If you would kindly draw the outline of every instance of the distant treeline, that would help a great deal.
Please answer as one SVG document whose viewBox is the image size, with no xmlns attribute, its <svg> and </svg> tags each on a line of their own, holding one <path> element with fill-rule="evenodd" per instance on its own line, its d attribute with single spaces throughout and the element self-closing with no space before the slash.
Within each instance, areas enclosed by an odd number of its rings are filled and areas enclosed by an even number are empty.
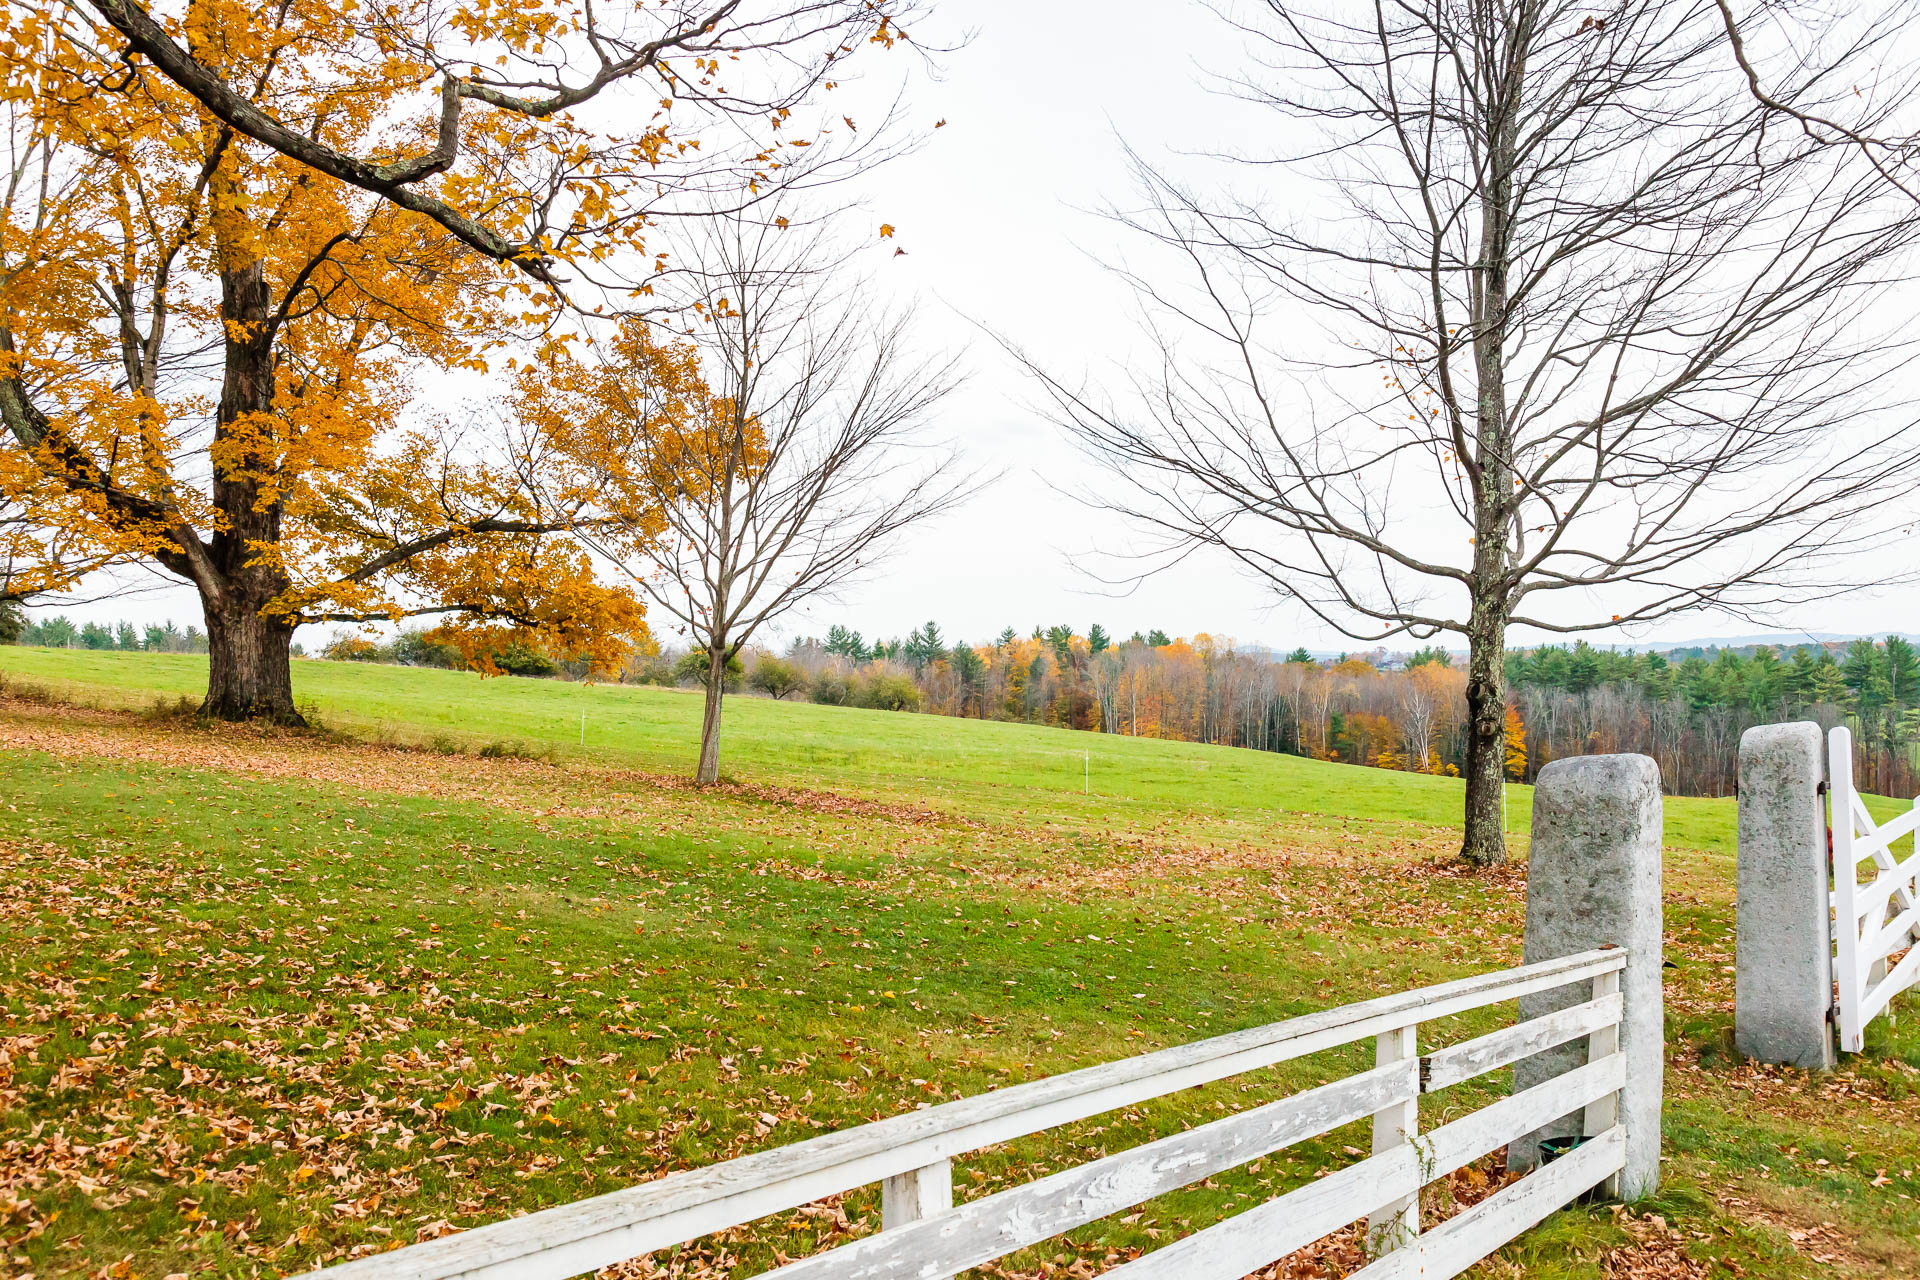
<svg viewBox="0 0 1920 1280">
<path fill-rule="evenodd" d="M 181 628 L 170 621 L 139 626 L 125 620 L 112 624 L 97 622 L 76 624 L 61 615 L 38 622 L 30 621 L 21 610 L 0 609 L 0 642 L 51 648 L 179 653 L 207 653 L 208 639 L 199 627 L 191 625 Z"/>
<path fill-rule="evenodd" d="M 817 683 L 884 669 L 912 675 L 924 711 L 1136 735 L 1210 742 L 1404 770 L 1455 774 L 1464 762 L 1464 674 L 1439 647 L 1394 655 L 1382 650 L 1319 661 L 1300 648 L 1283 657 L 1204 634 L 1178 640 L 1156 631 L 1116 641 L 1095 625 L 1083 635 L 1064 625 L 1022 635 L 1008 629 L 987 645 L 949 644 L 930 622 L 903 639 L 872 643 L 842 626 L 790 646 L 786 659 Z M 1604 752 L 1638 752 L 1656 758 L 1669 791 L 1724 796 L 1735 790 L 1738 737 L 1753 725 L 1795 719 L 1854 728 L 1857 776 L 1867 789 L 1906 796 L 1920 790 L 1920 652 L 1896 635 L 1886 640 L 1804 645 L 1787 652 L 1763 645 L 1736 649 L 1691 648 L 1662 653 L 1601 650 L 1583 641 L 1509 654 L 1508 767 L 1511 778 L 1530 781 L 1552 759 Z"/>
<path fill-rule="evenodd" d="M 1672 789 L 1686 794 L 1731 795 L 1738 738 L 1749 726 L 1793 719 L 1811 719 L 1827 728 L 1849 724 L 1856 740 L 1856 773 L 1861 787 L 1881 793 L 1912 796 L 1920 787 L 1920 652 L 1908 640 L 1895 635 L 1884 640 L 1800 646 L 1786 653 L 1767 646 L 1672 655 L 1607 652 L 1584 645 L 1550 647 L 1509 655 L 1506 675 L 1525 724 L 1531 767 L 1566 755 L 1628 751 L 1653 755 Z"/>
<path fill-rule="evenodd" d="M 1205 634 L 1176 639 L 1157 629 L 1116 640 L 1100 626 L 1006 629 L 987 644 L 954 643 L 931 621 L 902 638 L 871 641 L 845 626 L 793 642 L 782 652 L 750 651 L 730 663 L 730 688 L 820 703 L 1051 725 L 1107 733 L 1215 743 L 1385 768 L 1451 774 L 1464 763 L 1464 674 L 1439 647 L 1396 656 L 1382 649 L 1318 661 L 1302 648 L 1284 656 Z M 1508 773 L 1528 781 L 1550 760 L 1592 753 L 1637 752 L 1655 757 L 1670 792 L 1698 795 L 1732 794 L 1739 736 L 1753 725 L 1798 718 L 1854 728 L 1858 778 L 1865 789 L 1904 796 L 1920 791 L 1920 651 L 1897 635 L 1881 642 L 1638 652 L 1599 650 L 1582 641 L 1509 653 Z M 509 675 L 580 679 L 587 663 L 513 644 L 475 654 L 427 631 L 408 630 L 389 640 L 339 633 L 321 651 L 322 658 L 452 668 L 479 664 Z M 17 642 L 71 648 L 205 652 L 205 636 L 195 627 L 75 624 L 56 618 L 19 629 Z M 627 684 L 698 685 L 705 655 L 669 651 L 634 655 L 618 675 Z"/>
</svg>

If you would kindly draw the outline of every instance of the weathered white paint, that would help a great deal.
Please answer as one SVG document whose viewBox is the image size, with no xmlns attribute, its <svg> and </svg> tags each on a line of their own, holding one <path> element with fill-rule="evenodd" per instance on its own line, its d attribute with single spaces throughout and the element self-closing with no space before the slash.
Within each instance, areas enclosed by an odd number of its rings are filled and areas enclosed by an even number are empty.
<svg viewBox="0 0 1920 1280">
<path fill-rule="evenodd" d="M 895 1233 L 898 1229 L 949 1211 L 954 1206 L 951 1161 L 941 1160 L 931 1165 L 887 1178 L 883 1181 L 881 1194 L 883 1237 Z M 924 1280 L 951 1280 L 954 1270 L 923 1268 L 914 1273 Z"/>
<path fill-rule="evenodd" d="M 768 1272 L 768 1280 L 912 1280 L 964 1270 L 1359 1119 L 1418 1093 L 1417 1061 L 1408 1058 L 962 1205 L 928 1220 L 880 1233 Z"/>
<path fill-rule="evenodd" d="M 1842 725 L 1829 733 L 1829 797 L 1833 860 L 1834 963 L 1840 1048 L 1850 1052 L 1863 1051 L 1866 1024 L 1886 1010 L 1896 996 L 1920 982 L 1920 851 L 1900 861 L 1891 845 L 1920 828 L 1920 796 L 1910 810 L 1883 824 L 1875 821 L 1855 787 L 1852 770 L 1852 742 L 1849 730 Z M 1872 864 L 1873 878 L 1864 886 L 1858 880 L 1862 861 Z M 1888 967 L 1891 954 L 1909 948 L 1902 962 Z"/>
<path fill-rule="evenodd" d="M 1587 1105 L 1582 1116 L 1581 1134 L 1593 1135 L 1615 1131 L 1621 1114 L 1621 1094 L 1616 1092 L 1603 1095 Z M 1594 1028 L 1588 1037 L 1588 1062 L 1599 1062 L 1619 1053 L 1622 1047 L 1621 1024 L 1624 1019 L 1620 1018 Z M 1620 1000 L 1622 973 L 1601 974 L 1592 980 L 1595 1002 L 1609 998 Z M 1624 1146 L 1622 1161 L 1607 1177 L 1604 1190 L 1609 1197 L 1619 1198 L 1624 1190 L 1622 1178 L 1625 1163 Z"/>
<path fill-rule="evenodd" d="M 885 1179 L 882 1185 L 882 1229 L 890 1229 L 928 1218 L 951 1209 L 953 1204 L 951 1162 L 943 1159 L 930 1165 Z"/>
<path fill-rule="evenodd" d="M 1509 1065 L 1523 1058 L 1617 1024 L 1623 1010 L 1616 971 L 1594 978 L 1596 992 L 1603 981 L 1611 983 L 1611 990 L 1588 1001 L 1429 1053 L 1423 1077 L 1423 1091 L 1432 1092 Z"/>
<path fill-rule="evenodd" d="M 1410 1248 L 1390 1254 L 1353 1274 L 1353 1280 L 1440 1280 L 1460 1274 L 1555 1211 L 1619 1172 L 1625 1157 L 1625 1132 L 1616 1126 L 1599 1134 L 1553 1163 L 1544 1166 L 1422 1235 Z"/>
<path fill-rule="evenodd" d="M 1625 950 L 1605 948 L 1379 998 L 1101 1065 L 897 1116 L 330 1268 L 329 1280 L 561 1280 L 845 1191 L 932 1166 L 960 1154 L 1167 1094 L 1387 1032 L 1618 972 L 1628 963 Z M 1348 1215 L 1347 1222 L 1406 1192 L 1393 1191 Z"/>
<path fill-rule="evenodd" d="M 1105 1273 L 1128 1280 L 1236 1280 L 1356 1219 L 1371 1204 L 1409 1193 L 1534 1130 L 1559 1115 L 1581 1110 L 1595 1098 L 1619 1089 L 1624 1082 L 1624 1054 L 1616 1054 L 1602 1061 L 1577 1068 L 1427 1133 L 1418 1144 L 1401 1146 L 1361 1161 Z"/>
<path fill-rule="evenodd" d="M 1369 1215 L 1367 1242 L 1370 1254 L 1378 1256 L 1409 1244 L 1419 1231 L 1418 1187 L 1412 1193 L 1400 1195 L 1380 1206 L 1373 1207 Z M 1413 1094 L 1374 1113 L 1372 1129 L 1372 1149 L 1376 1155 L 1413 1143 L 1418 1133 L 1418 1089 Z M 1417 1027 L 1410 1026 L 1382 1034 L 1376 1038 L 1376 1065 L 1382 1067 L 1396 1063 L 1417 1061 Z"/>
</svg>

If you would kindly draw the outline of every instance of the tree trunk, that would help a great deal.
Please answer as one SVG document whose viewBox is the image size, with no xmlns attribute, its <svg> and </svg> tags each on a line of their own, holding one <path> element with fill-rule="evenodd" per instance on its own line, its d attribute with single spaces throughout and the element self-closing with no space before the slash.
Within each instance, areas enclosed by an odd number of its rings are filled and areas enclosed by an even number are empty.
<svg viewBox="0 0 1920 1280">
<path fill-rule="evenodd" d="M 304 720 L 295 709 L 291 685 L 290 654 L 293 627 L 280 620 L 261 616 L 260 607 L 265 601 L 239 598 L 239 593 L 231 593 L 223 607 L 208 603 L 205 610 L 210 652 L 208 690 L 202 714 L 231 722 L 262 718 L 289 725 L 304 725 Z"/>
<path fill-rule="evenodd" d="M 1504 678 L 1504 644 L 1505 616 L 1496 608 L 1480 604 L 1475 610 L 1469 637 L 1469 661 L 1467 689 L 1467 745 L 1465 775 L 1466 788 L 1462 858 L 1477 866 L 1496 866 L 1508 860 L 1504 834 L 1505 699 Z"/>
<path fill-rule="evenodd" d="M 1514 253 L 1515 194 L 1513 180 L 1525 69 L 1525 41 L 1514 41 L 1512 61 L 1501 66 L 1496 93 L 1485 106 L 1490 143 L 1481 211 L 1479 258 L 1473 277 L 1473 347 L 1477 388 L 1473 436 L 1474 560 L 1470 591 L 1466 788 L 1462 856 L 1470 864 L 1485 867 L 1507 862 L 1503 820 L 1505 745 L 1504 638 L 1511 607 L 1510 561 L 1515 478 L 1506 387 L 1506 339 L 1514 322 L 1509 292 Z"/>
<path fill-rule="evenodd" d="M 203 710 L 207 716 L 233 721 L 262 718 L 295 725 L 304 723 L 292 704 L 290 657 L 293 626 L 282 619 L 263 617 L 260 611 L 289 588 L 288 577 L 275 556 L 262 556 L 261 549 L 279 547 L 283 509 L 281 497 L 267 488 L 278 471 L 271 293 L 260 260 L 223 273 L 222 317 L 230 328 L 216 431 L 217 460 L 212 479 L 212 495 L 223 520 L 210 541 L 211 579 L 199 583 L 209 638 L 209 686 Z"/>
<path fill-rule="evenodd" d="M 721 722 L 726 670 L 726 656 L 723 647 L 709 647 L 709 663 L 706 677 L 704 709 L 699 759 L 696 774 L 696 782 L 702 784 L 718 782 Z"/>
</svg>

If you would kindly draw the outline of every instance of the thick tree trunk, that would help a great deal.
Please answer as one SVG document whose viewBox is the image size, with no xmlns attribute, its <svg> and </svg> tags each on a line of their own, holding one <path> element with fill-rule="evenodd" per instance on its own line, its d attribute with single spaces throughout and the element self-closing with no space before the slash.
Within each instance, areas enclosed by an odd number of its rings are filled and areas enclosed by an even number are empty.
<svg viewBox="0 0 1920 1280">
<path fill-rule="evenodd" d="M 223 608 L 210 605 L 205 609 L 210 651 L 208 690 L 202 712 L 210 717 L 232 721 L 266 719 L 293 725 L 305 724 L 294 706 L 291 684 L 290 653 L 293 628 L 278 619 L 262 617 L 258 608 L 264 601 L 240 600 L 231 595 Z"/>
<path fill-rule="evenodd" d="M 696 783 L 705 784 L 717 782 L 719 774 L 720 736 L 726 668 L 725 649 L 713 646 L 709 651 L 709 662 L 705 687 L 705 699 L 699 759 L 696 774 Z"/>
<path fill-rule="evenodd" d="M 222 315 L 233 335 L 227 343 L 215 442 L 221 449 L 212 480 L 212 493 L 223 520 L 209 544 L 210 580 L 200 583 L 210 647 L 209 684 L 203 713 L 224 720 L 268 719 L 287 724 L 304 724 L 293 704 L 290 667 L 291 624 L 261 615 L 261 610 L 289 588 L 286 572 L 273 557 L 261 555 L 261 549 L 279 547 L 283 508 L 279 495 L 266 489 L 278 472 L 271 292 L 258 260 L 222 274 Z"/>
<path fill-rule="evenodd" d="M 1467 714 L 1466 790 L 1462 858 L 1480 867 L 1503 864 L 1507 859 L 1503 814 L 1505 753 L 1504 616 L 1494 608 L 1483 606 L 1476 608 L 1469 637 L 1469 666 L 1466 692 Z"/>
</svg>

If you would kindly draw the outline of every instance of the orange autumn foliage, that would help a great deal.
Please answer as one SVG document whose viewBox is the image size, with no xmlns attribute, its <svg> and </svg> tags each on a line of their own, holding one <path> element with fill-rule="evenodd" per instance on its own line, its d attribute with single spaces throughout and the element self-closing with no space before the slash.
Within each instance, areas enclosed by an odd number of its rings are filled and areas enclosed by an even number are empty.
<svg viewBox="0 0 1920 1280">
<path fill-rule="evenodd" d="M 212 650 L 208 710 L 217 715 L 294 717 L 287 660 L 291 629 L 301 621 L 391 619 L 425 612 L 613 663 L 645 632 L 642 609 L 628 592 L 603 586 L 583 549 L 552 537 L 590 515 L 595 475 L 578 454 L 553 448 L 557 419 L 455 421 L 410 413 L 424 377 L 484 370 L 518 320 L 502 300 L 511 269 L 472 253 L 438 223 L 316 173 L 223 127 L 151 67 L 98 62 L 89 45 L 29 14 L 0 42 L 0 81 L 16 146 L 0 236 L 0 501 L 33 510 L 39 523 L 83 538 L 91 558 L 144 558 L 194 585 L 204 606 Z M 390 101 L 416 77 L 403 62 L 370 65 L 333 44 L 339 10 L 321 0 L 296 0 L 271 8 L 192 0 L 176 27 L 197 57 L 330 146 L 379 149 L 421 143 L 432 121 L 391 115 Z M 704 395 L 695 369 L 662 367 L 690 396 Z"/>
</svg>

